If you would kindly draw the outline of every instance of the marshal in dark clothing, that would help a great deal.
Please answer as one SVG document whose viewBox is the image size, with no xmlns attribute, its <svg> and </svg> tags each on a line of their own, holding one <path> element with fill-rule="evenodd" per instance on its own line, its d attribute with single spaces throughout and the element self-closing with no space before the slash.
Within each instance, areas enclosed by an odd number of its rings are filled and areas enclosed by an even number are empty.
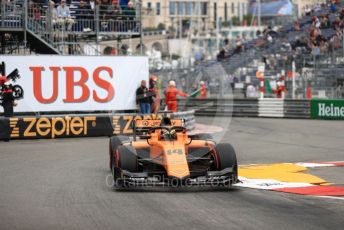
<svg viewBox="0 0 344 230">
<path fill-rule="evenodd" d="M 4 90 L 2 94 L 2 104 L 4 111 L 4 116 L 7 117 L 13 117 L 13 112 L 14 100 L 13 93 L 11 89 L 6 89 L 8 90 Z"/>
</svg>

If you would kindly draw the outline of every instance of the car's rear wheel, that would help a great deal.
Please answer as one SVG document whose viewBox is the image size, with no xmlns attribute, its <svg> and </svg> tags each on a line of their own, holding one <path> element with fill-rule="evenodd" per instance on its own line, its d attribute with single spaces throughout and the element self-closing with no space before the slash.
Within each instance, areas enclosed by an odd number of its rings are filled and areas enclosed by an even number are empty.
<svg viewBox="0 0 344 230">
<path fill-rule="evenodd" d="M 114 136 L 110 138 L 109 145 L 109 167 L 111 171 L 112 169 L 113 161 L 113 157 L 115 152 L 117 149 L 123 142 L 131 140 L 126 136 Z"/>
<path fill-rule="evenodd" d="M 118 187 L 123 187 L 127 186 L 121 175 L 121 170 L 125 170 L 131 172 L 137 172 L 138 170 L 138 159 L 136 151 L 132 146 L 119 146 L 117 149 L 117 153 L 113 157 L 113 165 L 112 169 L 115 187 L 120 188 Z"/>
<path fill-rule="evenodd" d="M 230 167 L 233 168 L 233 183 L 237 182 L 238 169 L 238 165 L 235 151 L 232 145 L 231 145 L 227 143 L 220 143 L 215 146 L 215 151 L 217 164 L 217 168 L 218 170 L 222 170 Z"/>
</svg>

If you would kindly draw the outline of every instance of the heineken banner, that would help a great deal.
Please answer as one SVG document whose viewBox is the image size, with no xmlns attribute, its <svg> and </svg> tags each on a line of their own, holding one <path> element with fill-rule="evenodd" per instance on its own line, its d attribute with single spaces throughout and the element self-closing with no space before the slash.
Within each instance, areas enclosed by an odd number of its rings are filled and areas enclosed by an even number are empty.
<svg viewBox="0 0 344 230">
<path fill-rule="evenodd" d="M 343 119 L 344 121 L 344 100 L 337 100 L 317 99 L 312 99 L 311 102 L 311 118 L 314 119 L 326 119 L 339 120 Z"/>
</svg>

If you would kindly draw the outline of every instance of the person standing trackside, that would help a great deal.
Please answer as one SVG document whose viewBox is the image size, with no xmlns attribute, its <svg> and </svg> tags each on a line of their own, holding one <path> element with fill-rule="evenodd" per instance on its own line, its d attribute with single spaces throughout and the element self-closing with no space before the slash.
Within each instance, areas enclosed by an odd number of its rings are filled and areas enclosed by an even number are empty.
<svg viewBox="0 0 344 230">
<path fill-rule="evenodd" d="M 177 101 L 177 97 L 178 95 L 183 97 L 187 97 L 189 95 L 176 89 L 176 85 L 175 81 L 170 81 L 169 83 L 169 87 L 166 89 L 165 94 L 165 102 L 169 111 L 177 112 L 177 108 L 178 106 Z"/>
<path fill-rule="evenodd" d="M 207 89 L 206 85 L 204 81 L 201 81 L 200 84 L 200 90 L 199 99 L 206 99 L 208 95 Z"/>
<path fill-rule="evenodd" d="M 149 84 L 149 91 L 151 94 L 152 95 L 151 99 L 151 109 L 152 113 L 157 114 L 158 110 L 159 110 L 160 102 L 159 90 L 157 84 L 157 77 L 153 75 L 150 77 Z"/>
<path fill-rule="evenodd" d="M 13 92 L 11 88 L 7 85 L 4 84 L 4 88 L 2 94 L 2 104 L 4 111 L 4 117 L 13 117 L 13 107 L 16 105 L 14 101 Z"/>
<path fill-rule="evenodd" d="M 147 85 L 147 83 L 144 79 L 143 81 L 142 79 L 140 87 L 136 90 L 136 103 L 138 104 L 139 108 L 139 112 L 142 114 L 149 114 L 151 111 L 150 107 L 151 101 L 152 100 L 151 97 L 150 93 L 146 85 Z"/>
</svg>

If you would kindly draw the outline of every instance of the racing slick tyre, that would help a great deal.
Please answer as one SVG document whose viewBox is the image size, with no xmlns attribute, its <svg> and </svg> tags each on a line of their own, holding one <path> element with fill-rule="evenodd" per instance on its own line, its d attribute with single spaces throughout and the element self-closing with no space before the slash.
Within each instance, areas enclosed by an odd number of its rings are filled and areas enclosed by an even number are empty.
<svg viewBox="0 0 344 230">
<path fill-rule="evenodd" d="M 236 183 L 237 182 L 238 172 L 238 165 L 235 151 L 232 145 L 227 143 L 220 143 L 215 146 L 215 153 L 217 158 L 218 164 L 218 170 L 222 170 L 226 168 L 232 167 L 233 169 L 233 174 L 232 183 Z"/>
<path fill-rule="evenodd" d="M 122 142 L 128 141 L 130 140 L 129 137 L 125 136 L 114 136 L 110 138 L 109 145 L 109 166 L 110 170 L 112 170 L 113 160 L 113 155 L 117 149 L 118 147 L 118 146 L 122 144 Z"/>
<path fill-rule="evenodd" d="M 118 165 L 113 164 L 112 169 L 114 182 L 114 186 L 117 188 L 127 187 L 127 185 L 123 179 L 121 175 L 121 171 L 124 170 L 131 172 L 137 172 L 138 170 L 138 159 L 136 151 L 132 146 L 119 146 L 117 150 L 117 156 L 113 155 L 113 162 L 115 162 L 115 157 L 117 157 L 117 159 Z"/>
</svg>

